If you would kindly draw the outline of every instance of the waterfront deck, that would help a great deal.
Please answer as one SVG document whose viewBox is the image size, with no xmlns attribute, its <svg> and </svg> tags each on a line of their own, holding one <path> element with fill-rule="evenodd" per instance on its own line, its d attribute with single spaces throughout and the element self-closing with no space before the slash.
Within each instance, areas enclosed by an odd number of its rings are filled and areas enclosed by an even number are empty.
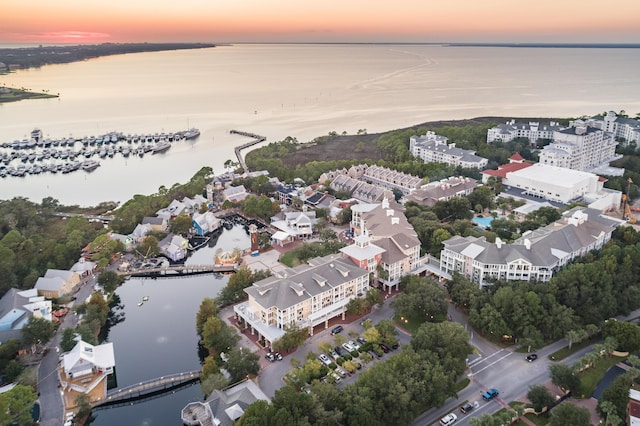
<svg viewBox="0 0 640 426">
<path fill-rule="evenodd" d="M 243 156 L 241 155 L 241 151 L 247 148 L 262 142 L 266 141 L 266 137 L 262 136 L 252 133 L 235 130 L 230 130 L 230 134 L 236 134 L 247 137 L 253 138 L 254 140 L 239 146 L 234 149 L 237 158 L 240 164 L 244 171 L 244 173 L 248 173 L 249 171 L 244 160 Z"/>
<path fill-rule="evenodd" d="M 201 371 L 192 371 L 188 372 L 173 374 L 150 380 L 119 389 L 110 390 L 104 399 L 96 400 L 92 402 L 92 407 L 97 407 L 114 405 L 131 402 L 132 400 L 142 399 L 169 391 L 195 382 L 200 379 Z"/>
</svg>

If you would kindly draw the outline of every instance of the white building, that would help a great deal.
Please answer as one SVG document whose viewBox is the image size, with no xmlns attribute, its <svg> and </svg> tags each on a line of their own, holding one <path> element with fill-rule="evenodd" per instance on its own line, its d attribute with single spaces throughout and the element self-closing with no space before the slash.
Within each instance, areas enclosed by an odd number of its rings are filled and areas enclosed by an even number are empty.
<svg viewBox="0 0 640 426">
<path fill-rule="evenodd" d="M 433 206 L 439 201 L 448 201 L 454 197 L 465 196 L 469 195 L 478 187 L 478 183 L 474 179 L 461 177 L 452 177 L 424 185 L 404 198 L 405 202 L 410 201 L 420 205 L 429 206 Z"/>
<path fill-rule="evenodd" d="M 424 136 L 410 136 L 410 151 L 414 157 L 422 159 L 425 163 L 430 162 L 444 163 L 455 167 L 459 166 L 465 168 L 474 168 L 481 169 L 487 166 L 488 160 L 475 155 L 475 151 L 457 148 L 454 144 L 447 144 L 447 138 L 443 136 L 437 135 L 432 131 L 428 131 Z"/>
<path fill-rule="evenodd" d="M 538 122 L 520 123 L 516 123 L 514 119 L 487 130 L 487 142 L 489 143 L 498 141 L 503 142 L 509 142 L 517 138 L 525 138 L 530 141 L 530 145 L 535 146 L 538 140 L 543 139 L 552 139 L 555 131 L 561 130 L 565 128 L 558 123 L 552 121 L 547 125 L 542 125 Z"/>
<path fill-rule="evenodd" d="M 627 144 L 631 142 L 636 142 L 636 146 L 640 140 L 640 120 L 632 119 L 624 117 L 618 117 L 614 111 L 610 111 L 604 116 L 595 116 L 589 119 L 583 120 L 577 120 L 570 124 L 575 125 L 585 125 L 598 128 L 611 133 L 617 138 L 621 138 L 625 140 Z"/>
<path fill-rule="evenodd" d="M 455 236 L 445 241 L 440 260 L 441 269 L 449 273 L 457 272 L 482 286 L 492 280 L 520 281 L 549 281 L 553 274 L 573 260 L 593 250 L 599 249 L 609 240 L 614 229 L 624 222 L 620 220 L 605 216 L 595 209 L 583 208 L 575 208 L 563 214 L 563 218 L 543 228 L 527 232 L 512 244 L 506 244 L 497 237 L 495 243 L 487 242 L 485 238 Z"/>
<path fill-rule="evenodd" d="M 597 128 L 585 126 L 577 126 L 554 132 L 553 143 L 544 147 L 540 154 L 540 163 L 583 171 L 588 171 L 604 165 L 618 158 L 615 152 L 617 143 L 612 133 L 609 133 Z"/>
</svg>

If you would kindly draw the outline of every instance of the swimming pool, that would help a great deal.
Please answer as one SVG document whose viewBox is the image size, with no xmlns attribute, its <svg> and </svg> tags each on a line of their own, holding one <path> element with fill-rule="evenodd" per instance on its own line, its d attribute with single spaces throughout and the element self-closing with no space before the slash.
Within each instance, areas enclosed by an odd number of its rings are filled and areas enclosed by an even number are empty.
<svg viewBox="0 0 640 426">
<path fill-rule="evenodd" d="M 493 220 L 493 218 L 491 217 L 476 217 L 472 219 L 472 221 L 485 228 L 490 227 L 491 223 Z"/>
</svg>

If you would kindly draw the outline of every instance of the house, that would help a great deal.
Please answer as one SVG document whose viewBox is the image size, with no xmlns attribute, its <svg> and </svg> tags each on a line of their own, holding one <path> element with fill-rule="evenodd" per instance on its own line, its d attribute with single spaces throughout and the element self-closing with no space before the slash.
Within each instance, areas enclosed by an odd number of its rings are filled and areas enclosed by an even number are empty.
<svg viewBox="0 0 640 426">
<path fill-rule="evenodd" d="M 413 202 L 420 205 L 429 206 L 433 206 L 439 201 L 448 201 L 454 197 L 465 196 L 469 195 L 478 187 L 478 183 L 473 179 L 462 177 L 450 177 L 450 178 L 435 182 L 430 183 L 412 192 L 404 198 L 404 202 Z"/>
<path fill-rule="evenodd" d="M 382 263 L 382 255 L 385 251 L 384 249 L 372 243 L 369 236 L 362 234 L 355 237 L 353 244 L 347 246 L 340 249 L 340 251 L 345 257 L 349 259 L 357 266 L 368 271 L 370 273 L 375 274 L 378 266 Z"/>
<path fill-rule="evenodd" d="M 259 281 L 244 289 L 249 300 L 234 306 L 234 313 L 239 322 L 251 330 L 252 335 L 257 335 L 259 343 L 266 347 L 271 347 L 274 341 L 282 337 L 289 325 L 294 324 L 301 328 L 308 328 L 311 335 L 315 326 L 324 324 L 324 328 L 328 328 L 330 319 L 340 315 L 344 319 L 347 305 L 351 299 L 364 296 L 369 288 L 369 272 L 358 267 L 338 254 L 312 259 L 306 264 L 300 265 Z"/>
<path fill-rule="evenodd" d="M 77 272 L 52 269 L 46 271 L 45 276 L 38 279 L 34 288 L 38 291 L 38 294 L 51 299 L 60 297 L 72 293 L 80 282 L 80 276 Z"/>
<path fill-rule="evenodd" d="M 407 195 L 420 187 L 422 183 L 422 179 L 414 176 L 383 167 L 374 165 L 364 169 L 364 172 L 359 179 L 367 181 L 375 185 L 392 191 L 395 190 L 402 192 L 402 194 Z"/>
<path fill-rule="evenodd" d="M 144 224 L 138 224 L 135 228 L 133 232 L 129 236 L 134 244 L 138 244 L 142 243 L 145 237 L 149 234 L 153 232 L 153 227 L 149 222 Z"/>
<path fill-rule="evenodd" d="M 532 166 L 532 163 L 526 161 L 519 153 L 516 153 L 509 158 L 509 163 L 499 166 L 494 170 L 486 170 L 482 171 L 482 183 L 487 184 L 489 179 L 492 177 L 501 181 L 505 179 L 508 173 L 513 172 Z"/>
<path fill-rule="evenodd" d="M 45 300 L 44 296 L 39 296 L 37 290 L 33 289 L 21 291 L 15 288 L 10 288 L 0 300 L 0 344 L 10 339 L 22 337 L 21 328 L 28 322 L 29 318 L 34 317 L 52 321 L 52 304 L 50 300 Z"/>
<path fill-rule="evenodd" d="M 223 192 L 222 196 L 224 201 L 229 201 L 233 203 L 237 203 L 245 200 L 248 194 L 243 184 L 238 186 L 228 186 Z"/>
<path fill-rule="evenodd" d="M 195 234 L 201 236 L 209 234 L 219 229 L 222 223 L 222 221 L 218 218 L 212 212 L 208 211 L 208 212 L 202 214 L 198 213 L 194 213 L 192 221 L 193 229 L 195 230 Z"/>
<path fill-rule="evenodd" d="M 181 417 L 183 424 L 190 426 L 214 425 L 221 426 L 233 426 L 238 419 L 242 416 L 247 407 L 257 400 L 263 400 L 269 402 L 271 401 L 254 382 L 249 379 L 221 390 L 214 389 L 205 402 L 191 402 L 181 410 Z"/>
<path fill-rule="evenodd" d="M 271 223 L 271 226 L 277 230 L 273 237 L 280 242 L 280 246 L 285 240 L 292 239 L 303 239 L 311 237 L 314 231 L 314 227 L 317 222 L 315 211 L 306 211 L 306 209 L 300 213 L 299 211 L 284 213 L 284 220 L 277 220 Z"/>
<path fill-rule="evenodd" d="M 640 391 L 633 389 L 629 390 L 628 415 L 628 422 L 629 426 L 640 426 Z"/>
<path fill-rule="evenodd" d="M 90 261 L 84 258 L 80 258 L 79 261 L 74 264 L 70 269 L 70 271 L 75 272 L 79 274 L 81 278 L 86 277 L 92 275 L 97 267 L 97 262 Z"/>
<path fill-rule="evenodd" d="M 382 273 L 377 275 L 378 280 L 386 290 L 391 291 L 394 286 L 398 288 L 401 277 L 414 272 L 422 265 L 423 261 L 420 257 L 420 242 L 415 231 L 402 212 L 402 206 L 386 198 L 379 204 L 359 204 L 351 206 L 352 218 L 350 226 L 352 233 L 356 236 L 364 235 L 370 238 L 370 243 L 384 250 L 381 255 L 380 266 Z"/>
<path fill-rule="evenodd" d="M 153 232 L 167 232 L 169 225 L 169 219 L 162 217 L 143 217 L 141 224 L 144 225 L 150 225 Z"/>
<path fill-rule="evenodd" d="M 85 342 L 78 338 L 78 342 L 72 350 L 62 356 L 58 371 L 61 392 L 66 409 L 73 409 L 76 405 L 76 398 L 81 394 L 87 395 L 90 402 L 105 398 L 107 393 L 107 376 L 114 372 L 115 362 L 113 343 L 107 343 L 95 346 Z"/>
<path fill-rule="evenodd" d="M 603 215 L 599 210 L 577 207 L 566 212 L 561 219 L 543 228 L 526 232 L 512 244 L 506 244 L 497 237 L 495 243 L 486 242 L 485 237 L 467 237 L 455 236 L 443 242 L 444 246 L 440 258 L 440 268 L 449 273 L 457 272 L 482 286 L 496 280 L 549 281 L 553 274 L 576 258 L 582 256 L 591 251 L 599 249 L 609 240 L 615 228 L 625 222 Z"/>
<path fill-rule="evenodd" d="M 156 213 L 157 216 L 162 218 L 169 222 L 171 219 L 183 214 L 191 214 L 191 206 L 183 202 L 173 199 L 168 207 L 158 210 Z"/>
<path fill-rule="evenodd" d="M 188 240 L 179 235 L 170 234 L 159 242 L 159 246 L 161 253 L 165 255 L 169 259 L 174 262 L 179 262 L 186 258 L 188 246 Z"/>
<path fill-rule="evenodd" d="M 456 167 L 484 169 L 488 163 L 487 159 L 475 155 L 475 151 L 457 148 L 455 144 L 447 144 L 448 139 L 429 130 L 424 136 L 419 136 L 415 135 L 410 137 L 410 150 L 413 156 L 419 158 L 426 163 L 431 162 L 444 163 Z"/>
</svg>

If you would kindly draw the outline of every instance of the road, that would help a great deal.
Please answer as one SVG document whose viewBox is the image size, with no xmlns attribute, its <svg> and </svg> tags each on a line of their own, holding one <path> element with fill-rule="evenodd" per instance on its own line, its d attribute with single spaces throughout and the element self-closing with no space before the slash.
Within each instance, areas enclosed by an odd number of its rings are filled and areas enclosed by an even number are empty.
<svg viewBox="0 0 640 426">
<path fill-rule="evenodd" d="M 61 426 L 64 422 L 64 408 L 61 394 L 58 385 L 57 369 L 59 358 L 59 352 L 58 352 L 63 331 L 67 328 L 76 326 L 78 319 L 71 311 L 65 317 L 53 338 L 49 343 L 44 356 L 40 364 L 38 374 L 38 385 L 40 408 L 40 420 L 39 424 L 42 426 Z M 73 303 L 73 305 L 79 304 L 85 301 L 90 295 L 93 289 L 95 282 L 95 278 L 91 278 L 83 283 L 75 295 L 76 299 Z"/>
</svg>

